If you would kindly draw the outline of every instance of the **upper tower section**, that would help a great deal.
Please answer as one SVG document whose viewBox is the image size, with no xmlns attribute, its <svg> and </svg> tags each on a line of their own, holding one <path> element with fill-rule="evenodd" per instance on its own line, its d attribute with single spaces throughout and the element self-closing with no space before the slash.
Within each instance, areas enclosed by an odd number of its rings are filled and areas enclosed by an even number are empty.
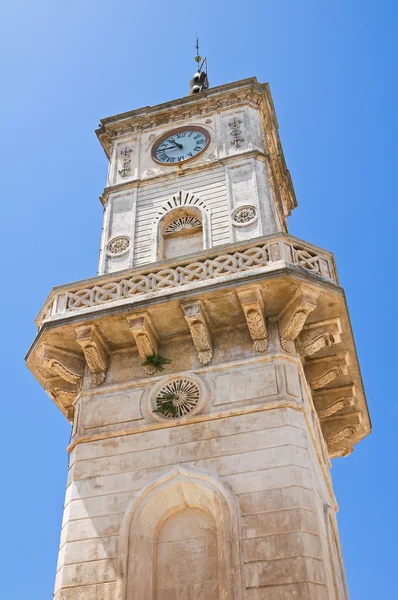
<svg viewBox="0 0 398 600">
<path fill-rule="evenodd" d="M 99 267 L 99 274 L 105 274 L 206 250 L 222 245 L 287 231 L 286 218 L 297 204 L 289 172 L 286 166 L 278 134 L 278 125 L 268 84 L 258 84 L 256 77 L 204 90 L 199 93 L 152 107 L 146 107 L 104 119 L 96 133 L 109 160 L 107 184 L 101 198 L 105 208 Z"/>
</svg>

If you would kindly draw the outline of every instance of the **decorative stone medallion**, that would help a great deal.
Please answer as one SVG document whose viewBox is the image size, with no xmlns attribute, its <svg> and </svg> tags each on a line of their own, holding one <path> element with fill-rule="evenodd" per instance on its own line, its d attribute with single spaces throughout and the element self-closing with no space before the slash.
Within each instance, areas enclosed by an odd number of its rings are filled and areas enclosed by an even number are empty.
<svg viewBox="0 0 398 600">
<path fill-rule="evenodd" d="M 170 379 L 164 380 L 158 384 L 151 395 L 149 402 L 149 410 L 152 416 L 155 420 L 162 421 L 190 416 L 200 411 L 206 399 L 206 392 L 202 382 L 191 376 L 180 376 Z"/>
<path fill-rule="evenodd" d="M 233 224 L 236 226 L 246 226 L 252 224 L 257 218 L 257 211 L 255 207 L 250 205 L 247 205 L 236 208 L 232 215 Z"/>
<path fill-rule="evenodd" d="M 114 238 L 110 240 L 107 246 L 107 254 L 113 257 L 119 256 L 123 254 L 128 251 L 130 244 L 130 240 L 128 236 L 122 235 Z"/>
</svg>

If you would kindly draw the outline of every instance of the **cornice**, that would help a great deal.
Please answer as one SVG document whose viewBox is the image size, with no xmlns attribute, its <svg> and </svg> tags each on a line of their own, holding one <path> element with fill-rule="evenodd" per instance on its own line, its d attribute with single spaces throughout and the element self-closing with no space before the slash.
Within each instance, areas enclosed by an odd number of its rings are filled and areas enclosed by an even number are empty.
<svg viewBox="0 0 398 600">
<path fill-rule="evenodd" d="M 97 136 L 106 154 L 110 158 L 114 138 L 132 132 L 137 132 L 201 115 L 230 109 L 237 105 L 246 104 L 258 108 L 263 98 L 267 96 L 267 107 L 273 111 L 272 119 L 277 129 L 277 124 L 268 83 L 259 84 L 255 77 L 250 78 L 208 89 L 196 95 L 188 96 L 151 107 L 145 107 L 100 120 L 100 126 L 96 131 Z"/>
</svg>

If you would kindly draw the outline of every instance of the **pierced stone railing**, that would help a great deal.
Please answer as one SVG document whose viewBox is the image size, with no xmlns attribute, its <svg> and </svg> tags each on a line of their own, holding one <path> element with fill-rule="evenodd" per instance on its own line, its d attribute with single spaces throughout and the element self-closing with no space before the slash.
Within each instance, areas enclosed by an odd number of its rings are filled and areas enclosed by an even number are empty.
<svg viewBox="0 0 398 600">
<path fill-rule="evenodd" d="M 92 309 L 117 302 L 130 301 L 133 297 L 139 300 L 149 297 L 167 294 L 187 286 L 193 288 L 211 284 L 214 279 L 230 279 L 242 276 L 248 271 L 267 272 L 290 264 L 323 279 L 338 283 L 332 254 L 285 234 L 279 234 L 255 240 L 250 243 L 228 245 L 211 251 L 193 255 L 184 259 L 164 261 L 150 265 L 146 269 L 138 268 L 111 275 L 105 275 L 54 289 L 37 318 L 36 323 L 39 328 L 47 321 L 68 316 L 88 309 Z"/>
</svg>

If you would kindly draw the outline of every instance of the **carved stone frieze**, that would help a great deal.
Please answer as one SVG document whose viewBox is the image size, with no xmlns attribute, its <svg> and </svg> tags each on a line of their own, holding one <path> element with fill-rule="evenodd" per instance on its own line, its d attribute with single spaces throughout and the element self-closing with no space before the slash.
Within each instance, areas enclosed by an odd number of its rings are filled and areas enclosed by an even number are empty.
<svg viewBox="0 0 398 600">
<path fill-rule="evenodd" d="M 296 348 L 301 356 L 306 357 L 313 355 L 321 349 L 341 342 L 341 328 L 340 319 L 336 318 L 307 325 L 304 326 L 296 341 Z"/>
<path fill-rule="evenodd" d="M 93 376 L 94 384 L 99 385 L 104 382 L 106 375 L 108 363 L 108 356 L 105 344 L 97 328 L 93 325 L 86 326 L 80 326 L 75 329 L 76 340 L 82 349 L 88 366 Z"/>
<path fill-rule="evenodd" d="M 256 352 L 266 352 L 268 347 L 268 341 L 266 325 L 264 314 L 264 305 L 261 293 L 261 291 L 256 287 L 238 291 L 239 300 L 245 315 L 246 320 L 250 335 L 253 341 L 253 347 Z"/>
<path fill-rule="evenodd" d="M 212 340 L 207 317 L 204 307 L 200 302 L 189 302 L 181 304 L 184 314 L 185 319 L 189 326 L 193 342 L 198 355 L 199 361 L 206 366 L 212 359 L 213 355 Z"/>
<path fill-rule="evenodd" d="M 314 391 L 313 396 L 314 404 L 318 415 L 321 420 L 327 419 L 328 418 L 344 409 L 355 406 L 356 398 L 356 394 L 355 385 L 351 384 L 352 385 L 341 386 L 333 388 L 319 389 L 321 390 Z"/>
<path fill-rule="evenodd" d="M 138 352 L 142 360 L 145 360 L 149 356 L 158 352 L 158 345 L 157 336 L 153 326 L 152 322 L 148 313 L 142 313 L 142 314 L 128 318 L 129 327 L 134 337 L 137 346 Z M 149 365 L 145 367 L 145 373 L 149 375 L 153 375 L 156 371 L 155 367 Z"/>
<path fill-rule="evenodd" d="M 319 294 L 308 288 L 300 287 L 291 299 L 285 306 L 279 314 L 277 318 L 279 325 L 280 340 L 282 348 L 287 352 L 291 353 L 295 351 L 294 341 L 303 329 L 305 322 L 308 316 L 316 307 L 316 301 Z"/>
<path fill-rule="evenodd" d="M 344 352 L 319 358 L 307 359 L 304 364 L 304 367 L 307 379 L 312 389 L 317 390 L 326 386 L 334 380 L 342 376 L 348 375 L 349 357 L 348 353 Z"/>
</svg>

